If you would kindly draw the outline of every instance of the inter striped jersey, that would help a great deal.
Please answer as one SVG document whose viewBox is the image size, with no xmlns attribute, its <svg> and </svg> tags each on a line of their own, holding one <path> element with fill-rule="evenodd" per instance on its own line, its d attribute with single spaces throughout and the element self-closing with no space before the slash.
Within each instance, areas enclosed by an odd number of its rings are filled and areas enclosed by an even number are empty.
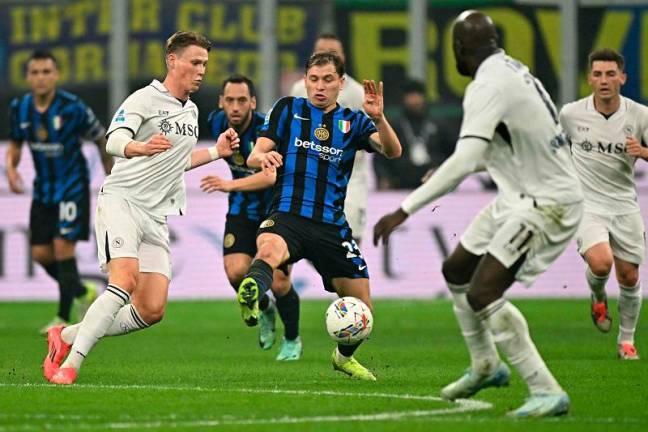
<svg viewBox="0 0 648 432">
<path fill-rule="evenodd" d="M 20 144 L 27 142 L 30 148 L 36 172 L 33 185 L 33 199 L 48 205 L 54 205 L 64 201 L 72 201 L 82 196 L 88 188 L 89 176 L 87 162 L 82 152 L 82 139 L 97 140 L 104 134 L 105 130 L 93 113 L 77 96 L 62 90 L 57 90 L 54 99 L 48 108 L 42 114 L 35 107 L 32 93 L 25 94 L 23 97 L 14 99 L 10 106 L 10 139 Z"/>
<path fill-rule="evenodd" d="M 347 187 L 353 168 L 355 154 L 359 150 L 373 151 L 370 142 L 370 135 L 376 132 L 376 127 L 365 113 L 338 106 L 327 113 L 313 105 L 305 98 L 285 97 L 277 101 L 266 117 L 260 135 L 275 141 L 276 149 L 283 157 L 283 166 L 278 169 L 272 206 L 272 211 L 296 214 L 317 221 L 337 225 L 343 225 L 347 222 L 344 213 L 344 202 Z"/>
<path fill-rule="evenodd" d="M 272 187 L 264 190 L 248 192 L 233 191 L 229 193 L 228 200 L 229 204 L 228 215 L 241 216 L 254 221 L 260 221 L 267 215 L 272 199 Z M 255 144 L 260 129 L 264 122 L 264 115 L 253 111 L 251 122 L 247 129 L 239 134 L 240 146 L 231 156 L 224 158 L 230 168 L 233 179 L 244 178 L 256 173 L 258 169 L 248 167 L 246 162 Z M 222 111 L 214 111 L 209 114 L 208 121 L 211 134 L 214 139 L 229 128 L 226 113 Z"/>
</svg>

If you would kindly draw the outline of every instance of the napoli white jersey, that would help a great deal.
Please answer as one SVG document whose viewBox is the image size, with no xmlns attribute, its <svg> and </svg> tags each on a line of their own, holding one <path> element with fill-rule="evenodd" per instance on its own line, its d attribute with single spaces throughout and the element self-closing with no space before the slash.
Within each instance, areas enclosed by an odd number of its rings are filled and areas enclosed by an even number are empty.
<svg viewBox="0 0 648 432">
<path fill-rule="evenodd" d="M 356 152 L 352 174 L 347 187 L 347 196 L 345 200 L 345 214 L 353 232 L 354 238 L 362 238 L 366 222 L 365 211 L 368 200 L 368 185 L 369 169 L 366 152 Z M 345 82 L 337 101 L 341 106 L 348 108 L 352 110 L 363 111 L 364 97 L 364 87 L 357 81 L 345 73 Z M 307 98 L 307 94 L 304 80 L 300 79 L 293 84 L 290 94 L 290 96 Z"/>
<path fill-rule="evenodd" d="M 634 165 L 637 158 L 627 154 L 625 148 L 626 137 L 633 135 L 645 146 L 648 141 L 648 108 L 622 96 L 619 109 L 607 119 L 595 109 L 593 95 L 563 106 L 560 115 L 560 121 L 572 144 L 572 155 L 576 171 L 581 181 L 585 197 L 585 210 L 590 213 L 605 215 L 621 215 L 639 212 L 634 179 Z"/>
<path fill-rule="evenodd" d="M 486 166 L 502 194 L 517 193 L 533 198 L 540 203 L 575 203 L 583 200 L 579 181 L 574 171 L 567 143 L 558 122 L 557 110 L 540 82 L 530 74 L 528 68 L 502 51 L 487 58 L 479 67 L 473 80 L 466 89 L 463 105 L 464 113 L 460 137 L 476 137 L 492 143 Z"/>
<path fill-rule="evenodd" d="M 153 156 L 141 156 L 128 159 L 118 157 L 110 175 L 104 181 L 102 189 L 104 193 L 118 195 L 131 202 L 153 215 L 162 217 L 168 215 L 183 215 L 186 210 L 186 196 L 184 173 L 193 149 L 198 139 L 198 108 L 190 99 L 184 103 L 172 96 L 160 81 L 154 80 L 151 84 L 135 92 L 128 97 L 117 111 L 108 130 L 108 135 L 117 129 L 124 128 L 132 132 L 134 140 L 145 142 L 154 134 L 163 133 L 173 144 L 171 149 Z"/>
</svg>

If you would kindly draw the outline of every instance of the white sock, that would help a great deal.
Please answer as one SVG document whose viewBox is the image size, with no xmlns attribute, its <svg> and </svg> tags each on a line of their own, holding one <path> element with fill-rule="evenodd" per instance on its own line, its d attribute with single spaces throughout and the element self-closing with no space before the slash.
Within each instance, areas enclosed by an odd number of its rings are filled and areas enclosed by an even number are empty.
<svg viewBox="0 0 648 432">
<path fill-rule="evenodd" d="M 106 332 L 104 336 L 114 336 L 126 334 L 149 327 L 140 316 L 133 304 L 129 304 L 122 307 L 118 312 L 113 322 Z M 63 329 L 61 336 L 65 343 L 69 344 L 73 343 L 80 327 L 80 323 L 69 326 Z"/>
<path fill-rule="evenodd" d="M 596 302 L 602 302 L 606 300 L 607 296 L 606 297 L 605 286 L 609 277 L 609 274 L 604 276 L 598 276 L 592 273 L 591 269 L 587 265 L 585 274 L 587 282 Z"/>
<path fill-rule="evenodd" d="M 494 342 L 490 332 L 472 309 L 467 301 L 466 294 L 469 284 L 461 285 L 452 284 L 447 282 L 448 287 L 452 296 L 454 304 L 453 309 L 464 339 L 469 351 L 471 359 L 471 368 L 476 372 L 482 375 L 488 375 L 492 373 L 500 363 L 500 359 Z"/>
<path fill-rule="evenodd" d="M 87 355 L 100 338 L 104 336 L 107 330 L 113 322 L 118 312 L 130 299 L 130 295 L 120 288 L 113 284 L 109 284 L 104 292 L 93 302 L 80 325 L 69 355 L 61 367 L 64 368 L 72 367 L 78 370 Z"/>
<path fill-rule="evenodd" d="M 531 394 L 554 394 L 562 392 L 562 389 L 545 364 L 530 337 L 526 320 L 518 309 L 506 300 L 502 298 L 490 304 L 476 314 L 482 319 L 490 330 L 497 345 L 505 354 L 509 361 L 516 369 L 528 385 Z"/>
<path fill-rule="evenodd" d="M 642 296 L 641 283 L 638 281 L 634 287 L 628 287 L 620 285 L 620 293 L 618 302 L 619 320 L 619 332 L 617 342 L 629 342 L 634 344 L 634 336 L 637 323 L 642 302 Z"/>
</svg>

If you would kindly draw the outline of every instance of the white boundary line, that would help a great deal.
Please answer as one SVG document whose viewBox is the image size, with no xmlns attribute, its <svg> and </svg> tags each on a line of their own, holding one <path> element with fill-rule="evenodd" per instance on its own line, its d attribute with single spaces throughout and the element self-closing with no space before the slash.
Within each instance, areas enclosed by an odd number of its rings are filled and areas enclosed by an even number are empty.
<svg viewBox="0 0 648 432">
<path fill-rule="evenodd" d="M 455 414 L 492 409 L 491 403 L 475 400 L 460 399 L 454 402 L 453 407 L 422 410 L 383 412 L 371 414 L 302 416 L 287 416 L 267 418 L 231 419 L 211 419 L 186 421 L 171 419 L 167 421 L 137 421 L 98 423 L 81 423 L 67 424 L 65 428 L 80 429 L 95 429 L 99 428 L 116 429 L 135 429 L 194 427 L 215 427 L 229 425 L 260 425 L 283 424 L 318 423 L 346 421 L 394 421 L 406 418 L 413 418 Z M 136 390 L 205 392 L 267 394 L 308 395 L 315 396 L 380 398 L 452 403 L 436 396 L 381 393 L 363 393 L 328 391 L 289 390 L 275 389 L 246 389 L 226 388 L 222 389 L 199 387 L 175 386 L 117 385 L 86 384 L 64 387 L 47 384 L 22 384 L 0 383 L 0 387 L 10 387 L 27 389 L 32 388 L 48 388 L 65 391 L 77 389 Z M 52 416 L 48 419 L 75 420 L 88 420 L 97 416 L 72 416 Z M 63 426 L 53 423 L 33 425 L 34 429 L 44 428 L 53 428 Z M 40 413 L 33 416 L 26 415 L 19 418 L 31 419 L 39 419 L 43 418 Z M 18 427 L 23 430 L 30 430 L 32 426 L 24 424 Z M 0 414 L 0 419 L 14 416 Z M 0 431 L 16 430 L 0 427 Z"/>
</svg>

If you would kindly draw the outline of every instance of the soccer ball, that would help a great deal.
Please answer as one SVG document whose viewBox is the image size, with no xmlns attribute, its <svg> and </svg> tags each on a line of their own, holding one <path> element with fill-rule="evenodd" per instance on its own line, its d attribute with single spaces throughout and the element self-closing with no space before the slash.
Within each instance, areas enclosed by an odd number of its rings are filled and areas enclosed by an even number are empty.
<svg viewBox="0 0 648 432">
<path fill-rule="evenodd" d="M 333 340 L 338 343 L 345 345 L 353 345 L 365 339 L 370 335 L 373 325 L 373 319 L 372 314 L 368 306 L 362 301 L 354 297 L 347 296 L 335 300 L 328 308 L 325 315 L 327 331 Z"/>
</svg>

